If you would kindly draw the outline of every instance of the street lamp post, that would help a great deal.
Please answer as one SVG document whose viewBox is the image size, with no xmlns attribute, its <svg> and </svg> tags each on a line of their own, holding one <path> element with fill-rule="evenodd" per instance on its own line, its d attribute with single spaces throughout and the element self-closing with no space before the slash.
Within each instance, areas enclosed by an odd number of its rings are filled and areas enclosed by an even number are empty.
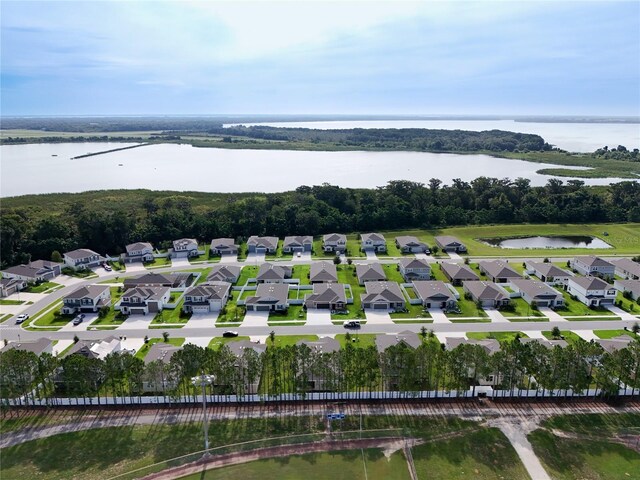
<svg viewBox="0 0 640 480">
<path fill-rule="evenodd" d="M 204 438 L 205 452 L 204 456 L 208 456 L 209 454 L 208 422 L 207 418 L 206 403 L 206 386 L 211 385 L 214 380 L 214 375 L 207 375 L 203 373 L 199 376 L 191 379 L 193 385 L 196 386 L 200 385 L 202 387 L 202 391 L 203 415 L 203 422 Z"/>
</svg>

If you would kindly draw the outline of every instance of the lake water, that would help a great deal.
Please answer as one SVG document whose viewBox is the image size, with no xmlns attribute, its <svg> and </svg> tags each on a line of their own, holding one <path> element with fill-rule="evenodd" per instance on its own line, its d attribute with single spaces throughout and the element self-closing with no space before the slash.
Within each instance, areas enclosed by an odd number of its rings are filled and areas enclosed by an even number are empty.
<svg viewBox="0 0 640 480">
<path fill-rule="evenodd" d="M 535 237 L 517 238 L 510 238 L 482 239 L 482 242 L 489 245 L 507 249 L 530 249 L 553 248 L 584 248 L 589 249 L 612 248 L 608 243 L 596 237 L 584 236 L 533 236 Z"/>
<path fill-rule="evenodd" d="M 375 120 L 371 121 L 364 120 L 360 121 L 333 121 L 299 122 L 248 123 L 244 125 L 264 125 L 278 127 L 325 129 L 380 128 L 415 128 L 480 131 L 496 129 L 524 133 L 539 134 L 549 143 L 567 151 L 578 152 L 592 152 L 606 145 L 612 148 L 622 144 L 629 149 L 640 148 L 640 124 L 618 123 L 552 123 L 516 122 L 512 120 Z"/>
<path fill-rule="evenodd" d="M 544 185 L 551 177 L 537 174 L 535 170 L 554 166 L 480 155 L 439 154 L 416 152 L 352 152 L 285 151 L 197 148 L 190 145 L 164 144 L 152 145 L 74 160 L 70 157 L 131 145 L 120 143 L 69 143 L 55 144 L 6 145 L 0 147 L 0 196 L 111 189 L 183 190 L 213 192 L 277 192 L 291 190 L 301 185 L 318 185 L 324 182 L 345 187 L 372 188 L 385 185 L 388 181 L 403 179 L 426 183 L 432 178 L 438 178 L 448 185 L 455 178 L 470 181 L 480 176 L 507 177 L 512 179 L 523 177 L 531 179 L 533 185 Z M 584 179 L 587 184 L 609 184 L 613 179 Z"/>
</svg>

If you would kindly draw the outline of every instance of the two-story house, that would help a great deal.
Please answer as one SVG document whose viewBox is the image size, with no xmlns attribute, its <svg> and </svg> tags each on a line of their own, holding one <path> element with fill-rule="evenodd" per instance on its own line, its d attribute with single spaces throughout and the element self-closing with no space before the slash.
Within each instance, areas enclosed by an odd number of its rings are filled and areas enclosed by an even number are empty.
<svg viewBox="0 0 640 480">
<path fill-rule="evenodd" d="M 326 253 L 338 253 L 343 254 L 346 250 L 347 240 L 346 235 L 334 233 L 324 235 L 322 241 L 323 251 Z"/>
<path fill-rule="evenodd" d="M 187 313 L 199 313 L 218 312 L 225 306 L 228 300 L 231 288 L 231 284 L 227 282 L 221 282 L 215 281 L 213 282 L 207 282 L 190 288 L 186 290 L 184 296 L 183 311 Z"/>
<path fill-rule="evenodd" d="M 575 257 L 571 263 L 572 268 L 579 273 L 583 275 L 589 275 L 603 277 L 609 277 L 613 278 L 615 274 L 615 265 L 599 257 L 589 255 L 591 256 L 581 256 Z"/>
<path fill-rule="evenodd" d="M 402 258 L 399 262 L 399 270 L 405 281 L 410 282 L 414 280 L 429 280 L 431 277 L 431 268 L 429 264 L 426 260 L 414 258 Z"/>
<path fill-rule="evenodd" d="M 593 276 L 583 277 L 576 276 L 568 280 L 567 291 L 570 295 L 574 295 L 579 300 L 586 305 L 596 307 L 614 304 L 617 292 L 614 287 L 601 279 Z"/>
<path fill-rule="evenodd" d="M 386 242 L 384 235 L 377 233 L 366 233 L 361 235 L 361 250 L 365 252 L 369 251 L 383 253 L 387 251 Z"/>
<path fill-rule="evenodd" d="M 94 251 L 87 249 L 77 249 L 63 254 L 63 259 L 65 266 L 77 269 L 84 269 L 96 267 L 103 263 L 106 259 Z"/>
<path fill-rule="evenodd" d="M 537 277 L 543 282 L 552 285 L 559 285 L 566 286 L 570 278 L 574 276 L 572 273 L 548 262 L 538 262 L 529 260 L 525 262 L 526 273 L 535 275 Z"/>
<path fill-rule="evenodd" d="M 171 258 L 187 258 L 196 257 L 199 255 L 198 248 L 198 243 L 196 239 L 190 238 L 184 238 L 173 241 L 173 247 L 171 253 Z"/>
<path fill-rule="evenodd" d="M 126 263 L 145 262 L 152 262 L 154 258 L 153 251 L 153 247 L 151 243 L 147 242 L 136 242 L 125 246 L 126 251 L 127 252 L 121 255 L 121 260 Z"/>
<path fill-rule="evenodd" d="M 142 286 L 132 288 L 125 291 L 122 296 L 120 301 L 116 304 L 115 308 L 120 310 L 125 315 L 156 313 L 162 311 L 165 306 L 169 302 L 171 294 L 169 287 L 146 287 Z"/>
<path fill-rule="evenodd" d="M 212 240 L 210 246 L 210 255 L 216 256 L 229 255 L 237 255 L 239 251 L 240 247 L 232 238 L 218 238 Z"/>
<path fill-rule="evenodd" d="M 623 279 L 636 280 L 640 279 L 640 263 L 634 261 L 628 258 L 619 258 L 621 259 L 612 260 L 611 262 L 615 267 L 615 274 L 623 278 Z"/>
<path fill-rule="evenodd" d="M 63 298 L 63 302 L 62 313 L 68 315 L 83 312 L 97 312 L 104 306 L 110 306 L 111 302 L 110 287 L 102 285 L 91 285 L 81 287 Z"/>
<path fill-rule="evenodd" d="M 283 253 L 310 252 L 312 251 L 313 247 L 313 236 L 286 236 L 284 240 L 282 249 Z"/>
<path fill-rule="evenodd" d="M 637 301 L 640 297 L 640 280 L 614 280 L 614 287 L 619 291 L 623 293 L 628 291 L 632 299 Z"/>
<path fill-rule="evenodd" d="M 248 253 L 257 254 L 274 254 L 277 252 L 278 244 L 278 237 L 270 237 L 250 236 L 247 242 L 247 247 Z"/>
<path fill-rule="evenodd" d="M 396 247 L 403 253 L 430 253 L 428 245 L 420 240 L 414 236 L 397 236 L 395 240 Z"/>
</svg>

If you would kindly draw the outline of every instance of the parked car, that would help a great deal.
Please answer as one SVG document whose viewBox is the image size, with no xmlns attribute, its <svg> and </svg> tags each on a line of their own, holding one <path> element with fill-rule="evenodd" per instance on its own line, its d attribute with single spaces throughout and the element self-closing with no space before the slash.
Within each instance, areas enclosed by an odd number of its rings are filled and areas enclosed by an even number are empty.
<svg viewBox="0 0 640 480">
<path fill-rule="evenodd" d="M 300 258 L 301 256 L 301 252 L 297 252 L 297 257 Z"/>
<path fill-rule="evenodd" d="M 345 329 L 346 328 L 350 328 L 357 329 L 361 328 L 361 325 L 359 321 L 345 321 L 343 325 Z"/>
<path fill-rule="evenodd" d="M 84 314 L 80 314 L 73 319 L 73 325 L 76 326 L 83 322 L 84 316 Z"/>
<path fill-rule="evenodd" d="M 112 271 L 112 267 L 108 265 L 109 264 L 105 262 L 102 264 L 102 268 L 103 267 L 105 271 L 110 271 L 108 272 Z"/>
<path fill-rule="evenodd" d="M 225 331 L 222 336 L 226 338 L 231 338 L 236 337 L 238 336 L 238 332 L 234 331 Z"/>
<path fill-rule="evenodd" d="M 27 320 L 29 317 L 29 315 L 25 314 L 21 314 L 16 317 L 16 321 L 15 322 L 16 324 L 20 324 Z"/>
</svg>

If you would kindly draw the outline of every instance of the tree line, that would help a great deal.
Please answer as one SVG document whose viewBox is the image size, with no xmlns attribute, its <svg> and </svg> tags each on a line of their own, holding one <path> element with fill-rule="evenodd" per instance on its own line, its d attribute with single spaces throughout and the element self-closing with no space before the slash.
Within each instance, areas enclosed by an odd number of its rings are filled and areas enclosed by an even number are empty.
<svg viewBox="0 0 640 480">
<path fill-rule="evenodd" d="M 608 352 L 597 343 L 579 340 L 566 346 L 547 347 L 537 341 L 523 343 L 517 338 L 502 342 L 500 351 L 492 354 L 478 344 L 462 344 L 448 351 L 428 332 L 422 331 L 422 343 L 414 349 L 401 342 L 379 353 L 375 346 L 360 348 L 347 343 L 346 347 L 334 352 L 324 352 L 304 345 L 270 346 L 261 354 L 247 348 L 239 358 L 225 345 L 215 350 L 188 344 L 173 354 L 168 364 L 159 360 L 147 364 L 128 353 L 112 353 L 103 360 L 73 354 L 60 359 L 45 353 L 39 357 L 31 352 L 13 349 L 0 353 L 0 395 L 5 402 L 9 399 L 21 399 L 22 403 L 32 403 L 37 399 L 60 397 L 70 398 L 105 397 L 125 398 L 152 394 L 179 397 L 199 395 L 201 387 L 194 387 L 191 379 L 202 374 L 214 375 L 215 381 L 207 388 L 210 394 L 243 396 L 253 393 L 269 396 L 288 394 L 307 395 L 312 392 L 352 392 L 359 398 L 371 398 L 376 392 L 387 391 L 405 392 L 409 398 L 419 392 L 457 391 L 465 396 L 474 395 L 476 386 L 483 383 L 503 392 L 505 396 L 517 397 L 532 389 L 543 396 L 552 391 L 557 395 L 575 395 L 592 388 L 598 397 L 616 397 L 621 388 L 632 388 L 634 395 L 640 392 L 640 341 L 632 341 L 628 347 Z"/>
<path fill-rule="evenodd" d="M 586 187 L 582 181 L 551 179 L 543 187 L 532 187 L 528 179 L 520 178 L 515 180 L 480 177 L 470 182 L 455 179 L 450 186 L 432 178 L 427 184 L 402 180 L 374 189 L 343 188 L 331 185 L 301 186 L 294 191 L 268 194 L 211 194 L 190 192 L 112 191 L 27 196 L 3 200 L 0 210 L 0 241 L 2 245 L 0 261 L 2 268 L 36 259 L 49 259 L 54 251 L 63 252 L 78 248 L 90 248 L 100 253 L 113 255 L 123 252 L 127 244 L 137 241 L 150 241 L 157 247 L 168 246 L 173 239 L 191 237 L 206 241 L 220 237 L 229 237 L 242 241 L 252 235 L 318 235 L 331 232 L 378 231 L 415 228 L 425 229 L 459 225 L 509 224 L 518 223 L 567 223 L 640 222 L 640 184 L 629 181 L 603 187 Z"/>
</svg>

